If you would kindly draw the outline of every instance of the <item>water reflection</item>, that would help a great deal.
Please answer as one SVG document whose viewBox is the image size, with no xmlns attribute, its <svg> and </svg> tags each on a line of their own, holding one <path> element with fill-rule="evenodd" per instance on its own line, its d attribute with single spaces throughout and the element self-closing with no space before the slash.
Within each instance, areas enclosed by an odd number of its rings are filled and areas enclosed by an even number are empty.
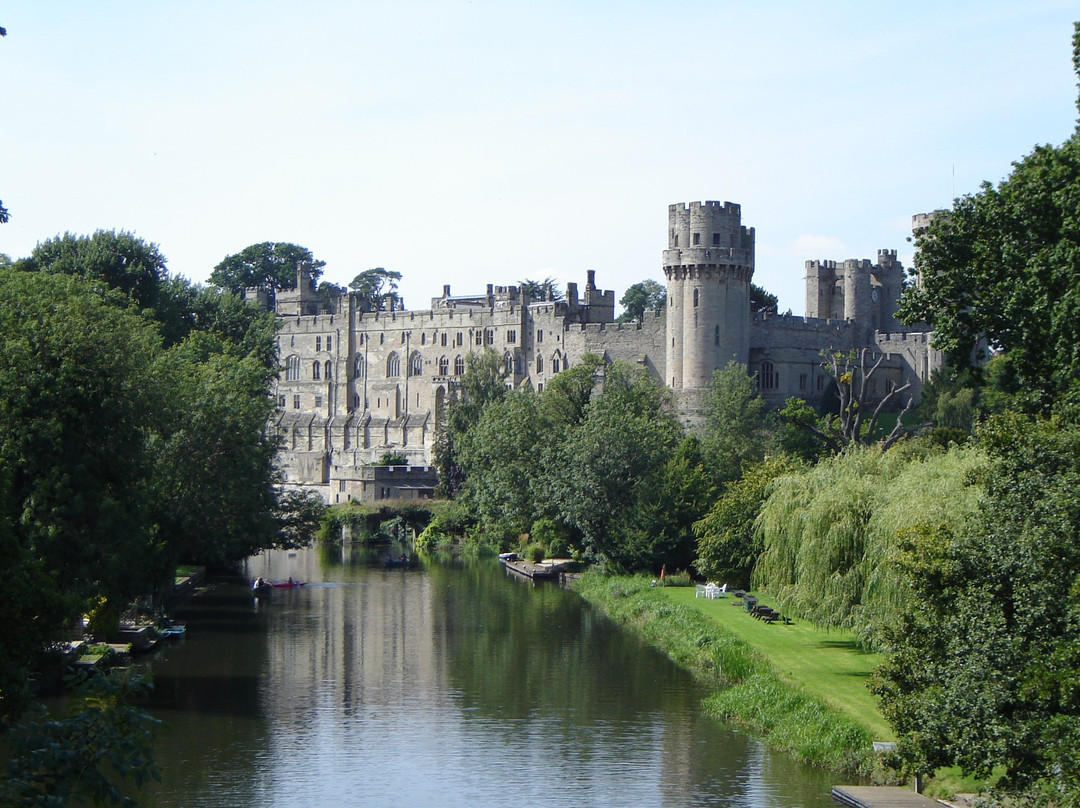
<svg viewBox="0 0 1080 808">
<path fill-rule="evenodd" d="M 701 694 L 690 679 L 667 660 L 554 585 L 531 586 L 508 578 L 493 562 L 452 567 L 428 562 L 409 569 L 383 569 L 380 555 L 353 551 L 346 561 L 314 551 L 266 554 L 250 561 L 246 574 L 308 581 L 303 588 L 276 591 L 267 601 L 255 602 L 243 582 L 219 586 L 187 606 L 188 638 L 153 661 L 156 689 L 152 711 L 173 725 L 158 747 L 167 782 L 139 797 L 146 806 L 252 805 L 268 799 L 302 805 L 417 805 L 429 800 L 440 806 L 826 806 L 831 780 L 765 751 L 757 742 L 698 716 Z"/>
</svg>

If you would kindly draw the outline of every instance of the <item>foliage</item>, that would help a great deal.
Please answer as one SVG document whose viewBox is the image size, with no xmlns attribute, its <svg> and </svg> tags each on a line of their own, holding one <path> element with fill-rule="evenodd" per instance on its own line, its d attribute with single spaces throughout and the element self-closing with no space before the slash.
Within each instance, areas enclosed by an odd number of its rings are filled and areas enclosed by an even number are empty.
<svg viewBox="0 0 1080 808">
<path fill-rule="evenodd" d="M 402 277 L 400 272 L 388 270 L 382 267 L 378 267 L 360 272 L 349 284 L 349 288 L 360 298 L 361 311 L 372 312 L 396 308 L 396 293 L 398 282 Z"/>
<path fill-rule="evenodd" d="M 1027 408 L 1047 412 L 1057 398 L 1076 385 L 1080 367 L 1080 130 L 1059 147 L 1041 145 L 1013 165 L 1012 173 L 995 187 L 985 182 L 978 193 L 956 200 L 951 211 L 935 216 L 927 228 L 916 235 L 916 267 L 921 282 L 906 287 L 898 314 L 905 322 L 927 321 L 935 330 L 934 343 L 955 365 L 981 361 L 979 347 L 1008 354 L 1017 374 Z"/>
<path fill-rule="evenodd" d="M 169 590 L 177 561 L 228 564 L 264 547 L 303 543 L 317 511 L 310 498 L 276 491 L 275 441 L 266 428 L 273 406 L 268 392 L 276 371 L 273 318 L 231 294 L 166 277 L 163 259 L 155 246 L 123 233 L 99 231 L 89 238 L 66 235 L 39 245 L 31 257 L 0 271 L 0 324 L 3 354 L 0 367 L 0 504 L 9 528 L 6 573 L 35 590 L 23 603 L 35 612 L 19 625 L 26 635 L 4 646 L 13 649 L 40 648 L 58 636 L 65 622 L 96 606 L 104 625 L 114 623 L 121 606 L 136 596 Z M 21 654 L 0 672 L 5 678 L 3 714 L 14 715 L 24 700 L 28 656 Z M 22 606 L 5 612 L 22 615 Z"/>
<path fill-rule="evenodd" d="M 706 460 L 699 440 L 694 435 L 683 438 L 656 474 L 651 485 L 641 493 L 639 505 L 640 513 L 639 522 L 628 530 L 622 540 L 624 564 L 632 569 L 657 570 L 665 566 L 669 571 L 688 570 L 695 560 L 697 543 L 692 526 L 704 515 L 715 496 L 716 486 L 706 467 Z"/>
<path fill-rule="evenodd" d="M 585 415 L 587 406 L 595 393 L 600 390 L 605 368 L 605 360 L 594 354 L 584 354 L 580 361 L 551 378 L 545 386 L 540 405 L 543 417 L 553 425 L 572 427 L 580 423 Z"/>
<path fill-rule="evenodd" d="M 416 543 L 417 548 L 431 548 L 439 545 L 460 543 L 468 533 L 475 527 L 476 519 L 461 503 L 454 501 L 446 501 L 445 506 L 436 510 L 430 522 L 417 536 Z"/>
<path fill-rule="evenodd" d="M 619 539 L 641 521 L 642 495 L 655 484 L 658 469 L 662 468 L 681 435 L 681 428 L 672 411 L 669 393 L 656 380 L 634 367 L 617 363 L 608 367 L 605 373 L 602 394 L 591 398 L 579 423 L 567 429 L 564 440 L 553 447 L 548 461 L 557 472 L 548 474 L 548 492 L 561 520 L 581 533 L 585 550 L 593 556 L 623 564 L 634 564 L 638 559 L 632 549 L 621 545 Z"/>
<path fill-rule="evenodd" d="M 542 518 L 535 521 L 530 528 L 529 535 L 533 541 L 543 546 L 546 550 L 546 555 L 551 558 L 564 558 L 571 554 L 571 543 L 573 538 L 569 530 L 554 520 L 546 518 Z"/>
<path fill-rule="evenodd" d="M 539 517 L 537 482 L 542 475 L 540 463 L 542 443 L 548 431 L 540 414 L 539 396 L 530 389 L 511 392 L 483 409 L 475 425 L 460 438 L 460 461 L 465 477 L 461 496 L 478 518 L 484 530 L 506 540 L 528 531 L 534 520 Z"/>
<path fill-rule="evenodd" d="M 9 523 L 0 524 L 0 556 L 3 560 L 4 585 L 0 590 L 0 673 L 0 727 L 23 712 L 33 696 L 29 673 L 41 657 L 45 642 L 56 638 L 58 628 L 75 609 L 71 596 L 55 584 L 46 564 L 18 540 Z"/>
<path fill-rule="evenodd" d="M 630 286 L 619 301 L 624 310 L 616 322 L 643 322 L 646 310 L 658 315 L 663 311 L 667 301 L 667 293 L 665 287 L 650 278 Z"/>
<path fill-rule="evenodd" d="M 100 594 L 114 600 L 128 599 L 144 589 L 147 571 L 159 574 L 158 541 L 152 524 L 149 480 L 154 461 L 148 438 L 161 424 L 156 420 L 154 358 L 161 348 L 153 323 L 129 308 L 122 294 L 101 289 L 99 282 L 69 276 L 7 270 L 0 273 L 0 458 L 0 473 L 5 484 L 0 504 L 21 548 L 42 563 L 47 574 L 76 598 Z"/>
<path fill-rule="evenodd" d="M 755 528 L 764 549 L 753 571 L 753 585 L 773 593 L 784 611 L 822 625 L 851 628 L 870 644 L 879 644 L 881 634 L 917 604 L 910 584 L 893 563 L 900 553 L 900 537 L 922 526 L 945 526 L 959 531 L 974 520 L 981 489 L 979 482 L 985 459 L 983 452 L 969 447 L 954 447 L 947 451 L 914 445 L 884 453 L 865 447 L 852 447 L 841 454 L 776 478 L 760 511 Z"/>
<path fill-rule="evenodd" d="M 704 400 L 705 428 L 703 442 L 710 470 L 715 480 L 721 482 L 738 479 L 745 463 L 759 462 L 763 458 L 767 434 L 765 428 L 765 403 L 758 393 L 755 380 L 747 374 L 745 365 L 732 361 L 723 370 L 715 370 Z"/>
<path fill-rule="evenodd" d="M 434 522 L 444 517 L 452 521 L 453 517 L 447 515 L 458 511 L 456 504 L 451 502 L 427 501 L 420 503 L 384 503 L 373 505 L 352 500 L 346 504 L 327 506 L 319 509 L 319 526 L 317 534 L 320 541 L 336 544 L 341 543 L 343 530 L 347 528 L 353 541 L 376 542 L 386 539 L 384 526 L 392 523 L 396 527 L 404 527 L 416 534 L 423 532 Z"/>
<path fill-rule="evenodd" d="M 296 288 L 297 270 L 299 265 L 307 265 L 311 271 L 311 279 L 314 284 L 321 275 L 325 262 L 314 259 L 311 251 L 296 244 L 275 242 L 264 242 L 248 246 L 238 253 L 226 256 L 212 271 L 209 281 L 213 285 L 240 295 L 246 288 L 263 287 L 271 291 Z"/>
<path fill-rule="evenodd" d="M 1031 421 L 1014 415 L 992 418 L 980 431 L 980 438 L 994 459 L 986 478 L 987 497 L 976 524 L 966 531 L 932 523 L 906 536 L 899 566 L 921 607 L 907 612 L 887 636 L 893 650 L 876 686 L 885 711 L 901 736 L 900 752 L 912 770 L 925 771 L 953 763 L 974 775 L 985 776 L 996 766 L 1004 766 L 1007 772 L 998 787 L 1015 795 L 1048 797 L 1053 804 L 1076 804 L 1080 797 L 1080 762 L 1075 755 L 1080 736 L 1080 548 L 1074 540 L 1080 525 L 1080 427 L 1053 421 Z"/>
<path fill-rule="evenodd" d="M 547 277 L 541 281 L 526 279 L 519 282 L 519 287 L 523 301 L 527 304 L 531 302 L 542 302 L 547 300 L 560 301 L 564 298 L 563 292 L 558 288 L 556 280 L 551 277 Z"/>
<path fill-rule="evenodd" d="M 379 459 L 376 465 L 387 466 L 401 466 L 408 465 L 408 459 L 406 455 L 400 452 L 394 451 L 386 451 Z"/>
<path fill-rule="evenodd" d="M 127 232 L 97 230 L 92 236 L 78 236 L 68 233 L 39 243 L 29 257 L 16 262 L 16 268 L 25 271 L 70 275 L 103 282 L 109 287 L 121 291 L 142 308 L 156 309 L 161 286 L 166 276 L 166 260 L 155 244 L 149 243 Z"/>
<path fill-rule="evenodd" d="M 750 283 L 750 297 L 751 309 L 753 313 L 768 312 L 776 312 L 778 307 L 778 297 L 758 285 Z"/>
<path fill-rule="evenodd" d="M 757 517 L 777 478 L 783 475 L 800 471 L 802 467 L 797 461 L 787 456 L 780 455 L 746 467 L 741 477 L 729 483 L 703 518 L 693 524 L 693 529 L 698 542 L 697 548 L 698 556 L 693 562 L 699 573 L 712 580 L 724 580 L 743 587 L 749 587 L 751 574 L 763 547 L 763 535 L 755 529 Z"/>
<path fill-rule="evenodd" d="M 492 349 L 485 349 L 482 353 L 467 353 L 465 360 L 466 367 L 459 386 L 452 390 L 446 411 L 445 422 L 437 425 L 436 443 L 434 449 L 434 458 L 439 477 L 436 495 L 441 498 L 451 498 L 457 494 L 464 479 L 460 464 L 458 444 L 480 419 L 485 407 L 501 399 L 507 392 L 504 380 L 507 372 L 501 359 Z"/>
<path fill-rule="evenodd" d="M 0 782 L 0 803 L 6 806 L 80 806 L 117 805 L 134 808 L 136 801 L 121 790 L 122 781 L 129 781 L 137 788 L 152 779 L 160 781 L 160 775 L 153 758 L 152 743 L 160 722 L 141 709 L 131 705 L 131 701 L 145 695 L 151 684 L 144 677 L 106 676 L 92 669 L 89 673 L 76 674 L 69 683 L 75 689 L 65 716 L 52 718 L 43 713 L 7 734 L 6 741 L 11 753 L 4 777 Z"/>
<path fill-rule="evenodd" d="M 505 549 L 539 525 L 550 525 L 561 537 L 560 547 L 634 569 L 659 569 L 660 565 L 688 566 L 694 555 L 691 524 L 701 516 L 713 492 L 696 439 L 675 451 L 682 430 L 672 412 L 669 394 L 655 380 L 630 365 L 606 365 L 596 356 L 584 356 L 581 363 L 558 374 L 540 395 L 529 389 L 507 392 L 501 385 L 496 357 L 478 366 L 475 390 L 451 406 L 448 422 L 463 480 L 460 498 L 478 519 L 481 535 Z M 464 404 L 487 401 L 471 408 Z"/>
</svg>

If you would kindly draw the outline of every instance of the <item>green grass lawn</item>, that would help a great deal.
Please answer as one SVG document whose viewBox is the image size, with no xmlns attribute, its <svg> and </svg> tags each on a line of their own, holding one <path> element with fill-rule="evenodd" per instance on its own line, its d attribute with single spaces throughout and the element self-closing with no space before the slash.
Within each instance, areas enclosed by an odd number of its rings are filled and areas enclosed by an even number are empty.
<svg viewBox="0 0 1080 808">
<path fill-rule="evenodd" d="M 881 655 L 862 651 L 856 646 L 852 633 L 840 630 L 825 630 L 800 621 L 790 625 L 779 623 L 768 624 L 753 618 L 742 609 L 742 600 L 731 597 L 711 600 L 695 597 L 695 587 L 666 587 L 662 590 L 672 601 L 696 608 L 767 658 L 779 676 L 802 687 L 810 694 L 843 711 L 871 730 L 875 740 L 895 740 L 893 733 L 878 708 L 875 697 L 867 689 L 870 674 L 882 660 Z M 769 605 L 767 596 L 761 602 Z"/>
</svg>

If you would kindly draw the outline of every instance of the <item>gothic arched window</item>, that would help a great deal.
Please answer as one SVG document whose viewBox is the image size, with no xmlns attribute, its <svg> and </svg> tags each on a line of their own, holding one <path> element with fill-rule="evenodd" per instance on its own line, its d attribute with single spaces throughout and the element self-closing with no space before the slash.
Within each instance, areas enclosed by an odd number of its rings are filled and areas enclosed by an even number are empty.
<svg viewBox="0 0 1080 808">
<path fill-rule="evenodd" d="M 418 352 L 414 352 L 410 358 L 409 375 L 414 377 L 422 375 L 423 371 L 423 362 L 421 354 Z"/>
<path fill-rule="evenodd" d="M 401 361 L 399 356 L 396 352 L 392 352 L 387 359 L 387 369 L 386 373 L 387 377 L 399 377 L 401 374 Z"/>
<path fill-rule="evenodd" d="M 454 371 L 455 375 L 462 376 L 465 372 L 465 363 L 464 359 L 460 354 L 455 358 L 454 367 Z"/>
<path fill-rule="evenodd" d="M 316 360 L 312 366 L 312 378 L 315 380 L 319 380 L 320 378 L 321 365 L 319 361 Z"/>
<path fill-rule="evenodd" d="M 300 377 L 300 358 L 294 355 L 287 358 L 286 363 L 286 381 L 297 381 Z"/>
<path fill-rule="evenodd" d="M 445 356 L 441 356 L 438 361 L 438 372 L 440 376 L 445 376 L 449 375 L 449 359 Z"/>
<path fill-rule="evenodd" d="M 363 378 L 365 374 L 365 361 L 363 355 L 357 354 L 354 361 L 354 378 Z"/>
<path fill-rule="evenodd" d="M 324 365 L 324 379 L 328 380 L 332 380 L 332 362 L 328 360 Z"/>
</svg>

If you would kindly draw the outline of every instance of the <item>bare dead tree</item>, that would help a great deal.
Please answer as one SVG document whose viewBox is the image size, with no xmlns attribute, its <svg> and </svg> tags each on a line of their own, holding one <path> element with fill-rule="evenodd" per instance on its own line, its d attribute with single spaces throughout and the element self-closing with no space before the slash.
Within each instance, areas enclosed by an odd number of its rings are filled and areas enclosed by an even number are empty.
<svg viewBox="0 0 1080 808">
<path fill-rule="evenodd" d="M 871 445 L 878 442 L 884 452 L 902 438 L 922 427 L 907 428 L 902 419 L 912 408 L 914 400 L 910 395 L 899 412 L 895 426 L 884 439 L 875 438 L 880 415 L 889 409 L 911 386 L 910 382 L 889 389 L 867 418 L 866 402 L 872 379 L 881 366 L 886 355 L 879 353 L 875 359 L 869 347 L 856 352 L 826 354 L 825 371 L 836 381 L 839 400 L 839 412 L 830 414 L 822 421 L 815 422 L 805 416 L 811 411 L 804 405 L 790 420 L 811 433 L 830 451 L 836 453 L 851 444 Z"/>
</svg>

